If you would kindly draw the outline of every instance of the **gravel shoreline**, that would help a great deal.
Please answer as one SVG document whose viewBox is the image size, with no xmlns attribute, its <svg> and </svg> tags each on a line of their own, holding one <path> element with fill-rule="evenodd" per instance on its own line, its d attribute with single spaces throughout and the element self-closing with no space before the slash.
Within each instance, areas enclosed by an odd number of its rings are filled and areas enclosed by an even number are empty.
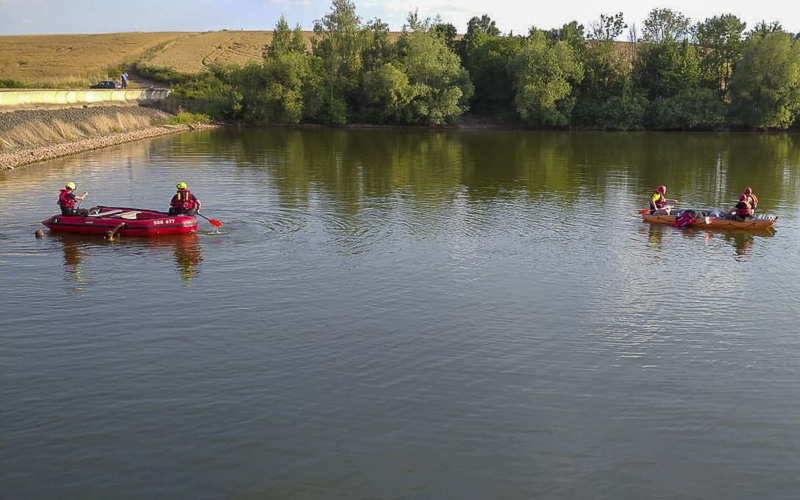
<svg viewBox="0 0 800 500">
<path fill-rule="evenodd" d="M 21 166 L 82 152 L 173 133 L 203 128 L 214 128 L 214 125 L 162 125 L 149 126 L 142 128 L 80 138 L 75 140 L 38 146 L 17 148 L 5 150 L 0 149 L 0 171 L 13 169 Z M 130 106 L 104 106 L 106 107 L 71 108 L 48 110 L 23 110 L 0 112 L 0 138 L 14 127 L 24 126 L 36 122 L 48 123 L 57 120 L 69 123 L 79 123 L 87 120 L 93 116 L 115 116 L 120 113 L 148 118 L 155 122 L 166 122 L 172 115 L 153 108 Z"/>
</svg>

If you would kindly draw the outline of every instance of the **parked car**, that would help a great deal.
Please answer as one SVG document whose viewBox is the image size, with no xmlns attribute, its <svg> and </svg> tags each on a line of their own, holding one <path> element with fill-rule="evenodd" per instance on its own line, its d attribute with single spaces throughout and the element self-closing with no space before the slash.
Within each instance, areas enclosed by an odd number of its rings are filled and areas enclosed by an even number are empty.
<svg viewBox="0 0 800 500">
<path fill-rule="evenodd" d="M 91 89 L 118 89 L 122 88 L 121 84 L 114 81 L 102 81 L 98 83 L 90 86 Z"/>
</svg>

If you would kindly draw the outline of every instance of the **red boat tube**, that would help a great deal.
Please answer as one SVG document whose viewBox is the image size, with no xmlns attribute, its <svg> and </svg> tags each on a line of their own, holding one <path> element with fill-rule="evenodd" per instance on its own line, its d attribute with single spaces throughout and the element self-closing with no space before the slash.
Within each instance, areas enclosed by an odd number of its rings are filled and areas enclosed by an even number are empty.
<svg viewBox="0 0 800 500">
<path fill-rule="evenodd" d="M 55 215 L 43 221 L 44 225 L 52 231 L 67 232 L 77 234 L 90 234 L 104 235 L 121 225 L 116 234 L 123 236 L 145 237 L 187 234 L 197 231 L 198 221 L 194 216 L 182 215 L 171 215 L 153 210 L 132 208 L 99 206 L 91 209 L 88 215 L 84 217 L 75 215 L 69 216 Z"/>
</svg>

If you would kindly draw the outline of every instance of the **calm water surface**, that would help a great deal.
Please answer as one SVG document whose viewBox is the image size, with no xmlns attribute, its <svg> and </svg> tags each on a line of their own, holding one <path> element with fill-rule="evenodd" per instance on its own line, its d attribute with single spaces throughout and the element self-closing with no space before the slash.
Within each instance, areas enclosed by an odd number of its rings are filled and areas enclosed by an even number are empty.
<svg viewBox="0 0 800 500">
<path fill-rule="evenodd" d="M 800 307 L 798 250 L 800 243 L 800 135 L 292 130 L 223 130 L 172 136 L 76 156 L 0 174 L 0 497 L 390 498 L 797 498 L 800 494 Z M 204 222 L 200 233 L 191 237 L 121 241 L 32 234 L 56 208 L 57 189 L 70 179 L 91 193 L 85 203 L 166 208 L 177 181 L 184 180 L 204 202 L 205 214 L 226 223 L 220 233 Z M 780 216 L 775 234 L 724 233 L 648 226 L 636 214 L 654 187 L 663 182 L 683 206 L 729 207 L 748 184 L 759 194 L 761 211 Z"/>
</svg>

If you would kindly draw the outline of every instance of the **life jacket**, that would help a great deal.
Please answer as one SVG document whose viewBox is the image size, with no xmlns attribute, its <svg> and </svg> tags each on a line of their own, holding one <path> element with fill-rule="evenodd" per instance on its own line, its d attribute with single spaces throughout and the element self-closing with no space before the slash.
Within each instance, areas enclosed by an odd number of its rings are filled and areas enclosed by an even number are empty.
<svg viewBox="0 0 800 500">
<path fill-rule="evenodd" d="M 676 219 L 673 223 L 673 227 L 688 227 L 692 225 L 695 220 L 695 217 L 693 212 L 689 210 L 685 211 L 679 216 Z"/>
<path fill-rule="evenodd" d="M 739 201 L 736 206 L 738 216 L 743 217 L 752 216 L 753 215 L 751 204 L 746 201 Z"/>
<path fill-rule="evenodd" d="M 748 200 L 747 200 L 750 204 L 753 210 L 755 210 L 755 209 L 758 204 L 758 198 L 753 194 L 752 194 L 748 196 Z"/>
<path fill-rule="evenodd" d="M 660 192 L 661 191 L 656 191 L 655 190 L 654 195 L 651 199 L 654 203 L 656 209 L 660 209 L 664 207 L 666 205 L 665 198 Z"/>
<path fill-rule="evenodd" d="M 171 207 L 172 207 L 184 210 L 190 210 L 194 208 L 195 203 L 192 197 L 191 191 L 187 189 L 181 189 L 174 195 L 171 201 Z"/>
<path fill-rule="evenodd" d="M 71 209 L 75 208 L 75 202 L 74 198 L 66 196 L 73 191 L 66 189 L 61 189 L 59 199 L 57 203 L 60 206 L 65 209 Z"/>
</svg>

